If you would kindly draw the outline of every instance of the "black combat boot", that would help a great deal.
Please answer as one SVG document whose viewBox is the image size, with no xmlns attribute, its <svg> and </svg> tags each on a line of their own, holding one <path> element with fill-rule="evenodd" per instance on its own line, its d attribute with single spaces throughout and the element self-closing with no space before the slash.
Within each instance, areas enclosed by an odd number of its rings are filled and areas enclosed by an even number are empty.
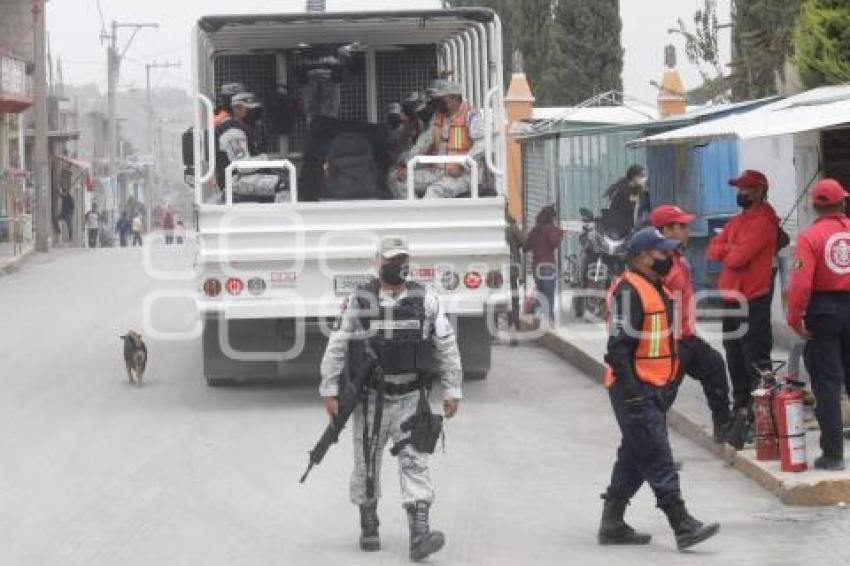
<svg viewBox="0 0 850 566">
<path fill-rule="evenodd" d="M 748 408 L 741 408 L 736 410 L 732 418 L 727 427 L 725 441 L 736 450 L 741 450 L 747 442 L 751 433 L 752 425 L 752 421 Z"/>
<path fill-rule="evenodd" d="M 360 506 L 361 533 L 359 543 L 361 550 L 368 552 L 374 552 L 380 550 L 379 525 L 379 521 L 377 513 L 377 503 L 374 503 Z"/>
<path fill-rule="evenodd" d="M 679 500 L 661 508 L 667 517 L 675 535 L 678 550 L 683 551 L 710 538 L 718 533 L 720 529 L 719 523 L 713 523 L 706 525 L 691 516 L 687 510 L 683 501 Z"/>
<path fill-rule="evenodd" d="M 413 504 L 409 504 L 405 506 L 408 516 L 410 531 L 410 559 L 413 561 L 420 561 L 425 559 L 430 555 L 435 553 L 442 549 L 445 544 L 445 537 L 443 533 L 438 531 L 431 531 L 429 525 L 429 503 L 425 501 L 418 501 Z"/>
<path fill-rule="evenodd" d="M 598 541 L 600 545 L 645 545 L 651 541 L 651 535 L 637 532 L 624 521 L 624 513 L 630 501 L 619 499 L 603 494 L 601 498 L 605 500 L 602 517 L 598 533 Z"/>
</svg>

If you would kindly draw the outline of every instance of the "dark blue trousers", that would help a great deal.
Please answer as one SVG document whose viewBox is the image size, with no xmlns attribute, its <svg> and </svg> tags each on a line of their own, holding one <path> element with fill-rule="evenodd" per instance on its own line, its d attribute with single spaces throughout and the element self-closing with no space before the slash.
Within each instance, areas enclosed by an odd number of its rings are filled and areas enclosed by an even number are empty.
<svg viewBox="0 0 850 566">
<path fill-rule="evenodd" d="M 649 484 L 655 494 L 659 507 L 664 507 L 680 499 L 681 495 L 679 476 L 676 469 L 669 440 L 666 418 L 666 404 L 663 392 L 647 386 L 642 413 L 638 415 L 629 414 L 625 403 L 629 394 L 618 380 L 609 391 L 611 402 L 622 436 L 607 495 L 614 499 L 630 500 L 645 482 Z"/>
<path fill-rule="evenodd" d="M 813 334 L 813 338 L 806 343 L 804 354 L 804 361 L 811 378 L 811 386 L 816 399 L 815 413 L 821 430 L 820 444 L 824 455 L 831 458 L 844 458 L 843 422 L 841 408 L 841 393 L 843 387 L 850 395 L 850 293 L 841 294 L 815 293 L 812 297 L 805 316 L 805 327 Z"/>
</svg>

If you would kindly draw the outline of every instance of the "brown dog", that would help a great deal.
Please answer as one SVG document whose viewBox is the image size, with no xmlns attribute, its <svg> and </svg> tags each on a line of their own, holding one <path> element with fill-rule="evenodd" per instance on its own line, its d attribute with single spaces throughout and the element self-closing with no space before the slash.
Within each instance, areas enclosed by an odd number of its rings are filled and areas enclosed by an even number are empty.
<svg viewBox="0 0 850 566">
<path fill-rule="evenodd" d="M 127 334 L 119 337 L 124 341 L 124 356 L 129 380 L 131 384 L 141 385 L 142 378 L 145 368 L 147 360 L 147 351 L 146 346 L 142 340 L 141 335 L 131 329 Z"/>
</svg>

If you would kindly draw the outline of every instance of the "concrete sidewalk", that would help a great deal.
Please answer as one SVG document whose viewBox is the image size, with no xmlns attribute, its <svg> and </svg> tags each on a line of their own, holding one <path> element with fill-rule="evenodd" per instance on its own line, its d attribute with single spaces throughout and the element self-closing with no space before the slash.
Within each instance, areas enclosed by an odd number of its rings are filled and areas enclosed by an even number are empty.
<svg viewBox="0 0 850 566">
<path fill-rule="evenodd" d="M 32 253 L 34 248 L 32 242 L 25 242 L 16 249 L 15 244 L 8 242 L 0 242 L 0 276 L 16 270 L 23 261 Z"/>
<path fill-rule="evenodd" d="M 850 502 L 850 472 L 826 472 L 813 470 L 813 460 L 820 452 L 816 427 L 807 434 L 807 444 L 809 471 L 801 473 L 782 473 L 778 462 L 756 462 L 754 447 L 737 452 L 727 445 L 713 443 L 711 417 L 700 385 L 694 380 L 686 377 L 673 408 L 668 415 L 671 427 L 688 438 L 710 450 L 749 477 L 778 496 L 784 503 L 792 505 L 830 505 Z M 548 330 L 541 339 L 543 345 L 579 368 L 590 377 L 601 382 L 605 368 L 603 360 L 606 346 L 607 333 L 603 323 L 591 321 L 591 317 L 581 320 L 565 315 L 556 329 Z M 699 324 L 699 334 L 723 354 L 719 324 Z M 774 359 L 787 359 L 789 352 L 774 347 Z"/>
</svg>

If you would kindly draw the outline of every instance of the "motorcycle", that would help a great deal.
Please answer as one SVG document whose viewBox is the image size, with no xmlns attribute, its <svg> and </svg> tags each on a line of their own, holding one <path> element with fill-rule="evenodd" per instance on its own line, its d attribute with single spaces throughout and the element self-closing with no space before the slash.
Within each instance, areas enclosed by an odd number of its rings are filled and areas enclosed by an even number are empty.
<svg viewBox="0 0 850 566">
<path fill-rule="evenodd" d="M 606 210 L 602 210 L 602 216 L 596 217 L 588 208 L 580 208 L 583 223 L 582 232 L 579 236 L 581 247 L 578 272 L 580 289 L 595 292 L 585 294 L 581 293 L 573 299 L 573 310 L 576 317 L 581 318 L 586 311 L 603 320 L 607 315 L 606 292 L 615 279 L 623 273 L 626 263 L 626 244 L 628 236 L 627 230 L 609 225 L 606 221 Z"/>
</svg>

